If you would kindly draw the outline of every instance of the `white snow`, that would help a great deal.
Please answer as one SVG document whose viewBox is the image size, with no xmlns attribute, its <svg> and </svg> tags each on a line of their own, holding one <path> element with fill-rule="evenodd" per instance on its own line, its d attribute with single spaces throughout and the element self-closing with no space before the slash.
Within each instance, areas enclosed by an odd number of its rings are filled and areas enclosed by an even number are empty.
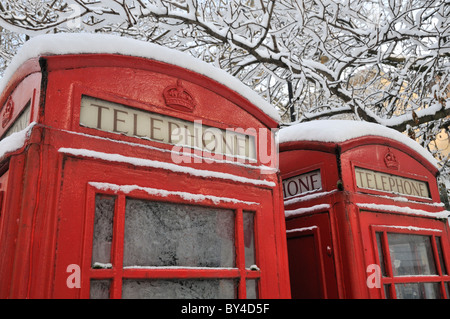
<svg viewBox="0 0 450 319">
<path fill-rule="evenodd" d="M 185 200 L 196 202 L 207 200 L 210 200 L 217 204 L 221 202 L 239 204 L 252 205 L 256 205 L 259 203 L 239 200 L 234 198 L 220 197 L 210 195 L 198 194 L 194 194 L 186 192 L 176 191 L 171 191 L 160 189 L 146 187 L 142 187 L 137 185 L 118 185 L 109 183 L 99 182 L 89 182 L 89 185 L 97 189 L 102 191 L 106 191 L 121 192 L 127 194 L 137 190 L 144 191 L 150 195 L 156 195 L 164 197 L 171 196 L 176 196 L 180 197 Z"/>
<path fill-rule="evenodd" d="M 252 271 L 260 271 L 260 269 L 257 265 L 253 264 L 254 265 L 251 265 L 248 269 Z"/>
<path fill-rule="evenodd" d="M 125 156 L 118 154 L 107 153 L 84 149 L 66 148 L 61 148 L 57 151 L 75 156 L 87 157 L 99 159 L 107 161 L 125 163 L 137 166 L 158 168 L 191 175 L 199 177 L 210 178 L 215 178 L 229 180 L 236 182 L 267 186 L 271 187 L 275 187 L 276 183 L 264 180 L 260 180 L 252 179 L 227 173 L 198 169 L 193 168 L 160 161 Z"/>
<path fill-rule="evenodd" d="M 204 162 L 210 162 L 230 164 L 247 168 L 260 170 L 261 172 L 268 173 L 276 173 L 277 169 L 276 168 L 263 165 L 259 165 L 259 166 L 243 163 L 239 161 L 235 161 L 217 158 L 201 156 L 202 152 L 196 153 L 182 150 L 180 151 L 176 151 L 172 149 L 159 148 L 159 147 L 125 141 L 108 138 L 103 137 L 74 131 L 62 130 L 66 133 L 105 141 L 121 144 L 158 151 L 160 152 L 186 156 L 193 158 L 195 159 L 192 162 L 196 163 L 196 159 L 204 160 Z"/>
<path fill-rule="evenodd" d="M 333 193 L 339 191 L 336 189 L 334 190 L 333 190 L 325 192 L 320 192 L 302 196 L 298 198 L 287 199 L 283 202 L 285 206 L 300 202 L 306 201 L 321 197 L 326 196 Z"/>
<path fill-rule="evenodd" d="M 238 270 L 238 268 L 226 267 L 205 267 L 185 266 L 144 266 L 134 265 L 132 266 L 124 266 L 123 269 L 139 269 L 160 270 L 181 269 L 200 270 Z"/>
<path fill-rule="evenodd" d="M 106 34 L 72 33 L 61 33 L 59 34 L 48 34 L 36 36 L 25 43 L 10 63 L 4 74 L 0 82 L 0 93 L 4 90 L 9 80 L 20 65 L 32 58 L 42 56 L 73 54 L 117 54 L 121 55 L 139 57 L 156 60 L 185 68 L 210 78 L 228 87 L 242 96 L 260 109 L 271 118 L 278 122 L 282 121 L 276 109 L 268 102 L 251 89 L 237 79 L 226 72 L 191 56 L 185 53 L 143 41 Z"/>
<path fill-rule="evenodd" d="M 409 207 L 404 207 L 393 205 L 389 205 L 369 203 L 357 203 L 356 205 L 361 208 L 377 210 L 386 211 L 396 213 L 400 213 L 419 216 L 430 217 L 438 219 L 444 219 L 450 217 L 450 212 L 445 210 L 444 211 L 436 212 L 435 213 L 418 209 L 413 209 Z"/>
<path fill-rule="evenodd" d="M 280 129 L 278 136 L 278 143 L 283 143 L 297 141 L 310 141 L 338 143 L 364 136 L 378 136 L 383 137 L 400 142 L 418 153 L 438 169 L 437 160 L 425 149 L 418 143 L 407 136 L 395 130 L 378 124 L 360 121 L 342 120 L 320 120 L 296 124 Z"/>
<path fill-rule="evenodd" d="M 112 267 L 112 263 L 104 263 L 96 262 L 93 264 L 93 268 L 96 269 L 111 269 Z"/>
<path fill-rule="evenodd" d="M 4 138 L 0 141 L 0 158 L 3 158 L 4 155 L 8 153 L 13 152 L 19 149 L 24 146 L 25 143 L 30 134 L 32 129 L 36 124 L 34 121 L 33 123 L 29 124 L 25 129 L 18 132 L 13 133 L 10 135 Z"/>
<path fill-rule="evenodd" d="M 365 194 L 371 197 L 375 197 L 387 199 L 392 200 L 398 202 L 411 203 L 425 205 L 437 207 L 444 207 L 445 205 L 444 203 L 438 202 L 430 202 L 432 203 L 417 201 L 408 199 L 408 198 L 400 196 L 377 195 L 375 195 L 377 194 Z M 393 194 L 395 194 L 394 191 Z"/>
<path fill-rule="evenodd" d="M 300 208 L 292 210 L 285 210 L 285 215 L 286 219 L 288 217 L 296 216 L 311 212 L 324 210 L 328 210 L 331 206 L 328 204 L 319 204 L 310 207 Z"/>
<path fill-rule="evenodd" d="M 305 231 L 309 231 L 319 228 L 316 226 L 312 226 L 308 227 L 296 228 L 294 229 L 286 230 L 286 233 L 301 232 Z"/>
<path fill-rule="evenodd" d="M 378 227 L 389 228 L 393 229 L 397 229 L 413 231 L 427 231 L 438 232 L 442 232 L 442 230 L 437 229 L 425 228 L 413 226 L 407 226 L 389 225 L 375 225 Z"/>
<path fill-rule="evenodd" d="M 385 126 L 394 126 L 413 119 L 412 113 L 408 113 L 387 119 L 382 118 L 378 117 L 375 113 L 369 110 L 365 110 L 369 115 L 375 118 L 378 123 Z M 441 104 L 436 102 L 431 104 L 426 108 L 414 111 L 419 118 L 426 116 L 434 115 L 443 108 L 447 110 L 450 106 L 449 101 L 446 101 L 445 106 Z"/>
</svg>

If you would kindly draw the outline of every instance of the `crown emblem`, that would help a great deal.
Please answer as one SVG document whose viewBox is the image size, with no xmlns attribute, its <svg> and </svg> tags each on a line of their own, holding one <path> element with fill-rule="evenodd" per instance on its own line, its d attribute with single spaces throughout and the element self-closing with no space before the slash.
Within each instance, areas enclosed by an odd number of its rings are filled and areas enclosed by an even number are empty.
<svg viewBox="0 0 450 319">
<path fill-rule="evenodd" d="M 388 150 L 384 157 L 384 159 L 386 167 L 394 169 L 398 169 L 399 168 L 399 164 L 395 156 L 389 148 L 388 149 Z"/>
<path fill-rule="evenodd" d="M 181 80 L 178 79 L 176 85 L 166 87 L 163 92 L 163 95 L 166 105 L 175 109 L 183 111 L 192 111 L 195 106 L 195 101 L 193 97 L 182 85 Z"/>
<path fill-rule="evenodd" d="M 5 111 L 3 114 L 2 119 L 2 128 L 5 128 L 11 119 L 13 115 L 14 107 L 14 103 L 11 97 L 10 96 L 6 104 Z"/>
</svg>

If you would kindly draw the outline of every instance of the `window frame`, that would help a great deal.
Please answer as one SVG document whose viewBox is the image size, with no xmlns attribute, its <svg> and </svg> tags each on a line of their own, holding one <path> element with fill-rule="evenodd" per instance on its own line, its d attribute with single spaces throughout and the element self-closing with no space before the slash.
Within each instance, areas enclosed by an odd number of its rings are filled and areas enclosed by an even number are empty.
<svg viewBox="0 0 450 319">
<path fill-rule="evenodd" d="M 109 299 L 122 299 L 122 283 L 124 279 L 233 279 L 237 280 L 236 299 L 247 299 L 247 293 L 246 280 L 257 280 L 257 299 L 260 295 L 261 285 L 261 266 L 259 252 L 258 228 L 261 211 L 257 204 L 248 204 L 243 202 L 231 203 L 214 203 L 207 199 L 194 202 L 172 195 L 165 196 L 149 194 L 141 190 L 135 190 L 126 193 L 122 191 L 101 190 L 89 184 L 87 186 L 86 213 L 83 240 L 82 274 L 81 293 L 81 298 L 90 298 L 90 282 L 94 279 L 111 279 Z M 235 268 L 166 267 L 143 267 L 139 268 L 123 267 L 125 213 L 127 198 L 152 201 L 157 201 L 178 204 L 185 204 L 206 207 L 222 208 L 234 211 L 235 225 Z M 116 197 L 113 221 L 113 234 L 111 248 L 111 260 L 112 268 L 95 269 L 91 267 L 92 261 L 92 254 L 96 195 L 103 195 Z M 243 212 L 254 212 L 254 238 L 255 262 L 259 269 L 255 270 L 245 268 L 245 254 L 243 216 Z"/>
<path fill-rule="evenodd" d="M 447 248 L 445 241 L 446 235 L 441 229 L 421 228 L 412 228 L 408 226 L 390 225 L 371 225 L 374 252 L 376 264 L 382 267 L 381 262 L 379 257 L 380 253 L 378 248 L 376 234 L 381 233 L 381 246 L 384 262 L 385 276 L 380 272 L 381 292 L 382 299 L 397 299 L 395 285 L 403 283 L 439 283 L 441 296 L 442 299 L 450 299 L 449 291 L 450 287 L 449 256 L 446 255 Z M 411 235 L 426 236 L 430 237 L 432 251 L 437 273 L 436 275 L 420 275 L 394 276 L 388 242 L 388 233 L 404 234 Z M 443 274 L 437 246 L 436 237 L 440 238 L 442 258 L 447 274 Z M 386 297 L 385 289 L 386 285 L 390 296 Z"/>
</svg>

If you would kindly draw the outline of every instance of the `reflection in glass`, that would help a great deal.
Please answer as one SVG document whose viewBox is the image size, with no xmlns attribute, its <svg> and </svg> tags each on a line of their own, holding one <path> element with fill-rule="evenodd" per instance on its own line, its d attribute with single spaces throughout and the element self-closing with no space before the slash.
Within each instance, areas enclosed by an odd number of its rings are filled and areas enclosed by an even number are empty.
<svg viewBox="0 0 450 319">
<path fill-rule="evenodd" d="M 249 279 L 247 280 L 246 281 L 246 298 L 249 299 L 258 299 L 258 280 L 256 279 Z"/>
<path fill-rule="evenodd" d="M 130 280 L 123 280 L 122 293 L 122 298 L 127 299 L 232 299 L 236 298 L 237 290 L 237 281 L 230 279 L 189 279 L 183 280 L 179 279 L 155 280 Z"/>
<path fill-rule="evenodd" d="M 254 228 L 254 212 L 243 211 L 243 216 L 244 239 L 245 253 L 245 267 L 249 269 L 252 265 L 256 265 L 255 255 L 255 251 Z"/>
<path fill-rule="evenodd" d="M 391 284 L 385 284 L 383 288 L 384 288 L 385 298 L 386 299 L 391 299 L 391 294 L 390 290 L 391 288 Z"/>
<path fill-rule="evenodd" d="M 384 256 L 383 252 L 382 237 L 383 233 L 379 232 L 376 233 L 377 247 L 378 253 L 381 271 L 383 276 L 386 276 L 386 272 Z"/>
<path fill-rule="evenodd" d="M 440 283 L 426 283 L 420 282 L 422 283 L 407 283 L 395 284 L 396 293 L 397 295 L 397 299 L 437 299 L 441 298 L 440 287 Z"/>
<path fill-rule="evenodd" d="M 234 211 L 216 208 L 133 199 L 127 199 L 125 218 L 124 251 L 124 266 L 159 266 L 210 267 L 235 267 L 235 242 Z"/>
<path fill-rule="evenodd" d="M 93 236 L 92 259 L 92 265 L 107 264 L 111 263 L 111 248 L 113 233 L 113 222 L 115 203 L 115 197 L 106 195 L 97 194 L 95 201 L 95 208 L 94 231 Z"/>
<path fill-rule="evenodd" d="M 109 299 L 110 293 L 110 280 L 91 280 L 90 285 L 90 299 Z"/>
<path fill-rule="evenodd" d="M 394 233 L 387 233 L 392 267 L 394 276 L 436 275 L 437 274 L 432 249 L 430 236 L 417 235 Z"/>
<path fill-rule="evenodd" d="M 439 257 L 439 260 L 441 268 L 442 275 L 447 275 L 447 271 L 445 263 L 443 257 L 443 252 L 442 250 L 440 237 L 435 237 L 436 241 L 437 249 Z"/>
</svg>

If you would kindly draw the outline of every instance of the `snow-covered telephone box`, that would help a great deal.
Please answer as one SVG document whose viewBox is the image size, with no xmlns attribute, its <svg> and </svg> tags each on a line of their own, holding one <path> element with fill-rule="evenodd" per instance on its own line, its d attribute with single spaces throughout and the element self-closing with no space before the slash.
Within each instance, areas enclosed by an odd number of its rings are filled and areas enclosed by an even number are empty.
<svg viewBox="0 0 450 319">
<path fill-rule="evenodd" d="M 5 74 L 1 98 L 1 135 L 0 298 L 290 298 L 282 196 L 277 172 L 273 130 L 278 126 L 276 111 L 231 76 L 181 53 L 134 40 L 102 35 L 59 34 L 38 37 L 27 42 Z"/>
<path fill-rule="evenodd" d="M 282 174 L 292 298 L 450 298 L 450 258 L 448 213 L 441 202 L 436 179 L 438 171 L 435 159 L 417 143 L 400 133 L 376 124 L 352 121 L 326 120 L 294 125 L 280 130 L 280 170 Z"/>
</svg>

